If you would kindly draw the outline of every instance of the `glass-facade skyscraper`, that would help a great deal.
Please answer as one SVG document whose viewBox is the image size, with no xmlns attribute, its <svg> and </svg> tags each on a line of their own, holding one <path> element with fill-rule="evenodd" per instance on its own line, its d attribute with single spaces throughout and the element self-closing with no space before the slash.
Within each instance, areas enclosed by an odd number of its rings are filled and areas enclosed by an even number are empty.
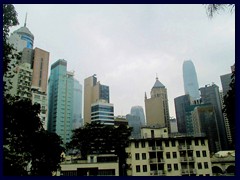
<svg viewBox="0 0 240 180">
<path fill-rule="evenodd" d="M 62 59 L 59 60 L 52 64 L 50 76 L 48 84 L 48 130 L 57 134 L 62 138 L 64 144 L 65 144 L 70 141 L 71 135 L 72 135 L 73 113 L 73 108 L 74 86 L 74 80 L 73 73 L 71 72 L 67 72 L 67 61 Z"/>
<path fill-rule="evenodd" d="M 141 106 L 135 106 L 131 107 L 131 111 L 130 114 L 136 116 L 138 116 L 140 118 L 141 126 L 144 126 L 146 124 L 145 119 L 145 117 L 143 109 Z"/>
<path fill-rule="evenodd" d="M 189 94 L 193 100 L 196 100 L 200 98 L 199 89 L 199 87 L 197 77 L 196 71 L 193 62 L 190 60 L 185 60 L 183 64 L 183 74 L 184 88 L 185 94 Z"/>
</svg>

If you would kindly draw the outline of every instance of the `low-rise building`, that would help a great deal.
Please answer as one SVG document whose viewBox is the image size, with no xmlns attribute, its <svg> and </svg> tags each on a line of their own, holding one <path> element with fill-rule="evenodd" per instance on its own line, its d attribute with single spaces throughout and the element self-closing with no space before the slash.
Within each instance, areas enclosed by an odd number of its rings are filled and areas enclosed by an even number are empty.
<svg viewBox="0 0 240 180">
<path fill-rule="evenodd" d="M 190 136 L 167 136 L 167 128 L 157 129 L 148 128 L 146 129 L 142 129 L 142 133 L 145 130 L 145 134 L 142 139 L 131 139 L 129 147 L 125 148 L 128 155 L 127 161 L 128 167 L 127 174 L 130 176 L 212 176 L 212 171 L 210 158 L 210 154 L 208 145 L 208 141 L 206 137 L 200 136 L 196 137 Z"/>
<path fill-rule="evenodd" d="M 211 157 L 212 167 L 213 176 L 231 176 L 235 175 L 235 150 L 231 150 L 233 151 L 220 151 L 216 153 Z"/>
<path fill-rule="evenodd" d="M 109 154 L 96 154 L 92 155 L 88 155 L 86 160 L 81 160 L 72 156 L 66 156 L 64 161 L 61 164 L 61 169 L 62 170 L 57 173 L 58 176 L 119 176 L 119 168 L 118 159 L 117 155 Z"/>
</svg>

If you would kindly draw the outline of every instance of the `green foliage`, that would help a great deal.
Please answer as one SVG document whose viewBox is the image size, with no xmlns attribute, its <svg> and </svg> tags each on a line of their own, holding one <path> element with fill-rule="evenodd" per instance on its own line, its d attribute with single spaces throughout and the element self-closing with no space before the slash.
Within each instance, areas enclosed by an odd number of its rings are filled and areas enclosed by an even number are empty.
<svg viewBox="0 0 240 180">
<path fill-rule="evenodd" d="M 6 78 L 10 78 L 12 77 L 12 73 L 8 71 L 15 66 L 14 65 L 10 63 L 12 59 L 16 59 L 16 60 L 20 59 L 20 54 L 16 52 L 12 45 L 11 46 L 8 42 L 8 40 L 10 29 L 13 26 L 15 26 L 19 24 L 17 18 L 17 13 L 15 10 L 14 6 L 10 4 L 3 4 L 3 73 L 5 77 Z M 10 87 L 11 89 L 10 83 L 9 86 L 6 85 L 5 78 L 3 82 L 4 84 L 4 95 L 6 95 L 9 89 Z"/>
<path fill-rule="evenodd" d="M 235 148 L 235 122 L 236 104 L 235 97 L 236 99 L 235 92 L 235 71 L 233 71 L 231 78 L 232 80 L 230 84 L 230 89 L 226 95 L 224 97 L 224 105 L 223 112 L 227 114 L 227 116 L 229 123 L 232 139 L 232 144 L 230 144 L 231 149 L 232 148 Z"/>
<path fill-rule="evenodd" d="M 221 11 L 227 10 L 231 12 L 233 12 L 235 9 L 235 4 L 209 4 L 207 5 L 206 6 L 206 10 L 208 17 L 212 18 L 215 14 L 220 12 Z"/>
<path fill-rule="evenodd" d="M 58 135 L 44 130 L 39 117 L 40 109 L 40 105 L 36 104 L 33 105 L 30 99 L 25 100 L 18 97 L 11 97 L 8 92 L 9 88 L 4 81 L 4 87 L 3 108 L 4 109 L 3 120 L 3 174 L 11 176 L 38 175 L 52 175 L 52 172 L 57 170 L 60 166 L 60 155 L 63 150 L 61 145 L 62 141 Z M 13 47 L 7 41 L 9 32 L 9 28 L 18 24 L 17 15 L 13 5 L 8 4 L 3 6 L 3 66 L 4 64 L 3 70 L 4 80 L 11 78 L 11 68 L 15 65 L 10 62 L 14 59 L 20 59 L 20 54 L 16 53 Z"/>
<path fill-rule="evenodd" d="M 77 149 L 81 151 L 82 159 L 86 159 L 87 155 L 92 154 L 104 154 L 113 153 L 119 156 L 119 165 L 120 171 L 118 172 L 122 173 L 122 169 L 121 169 L 123 164 L 126 164 L 127 153 L 126 153 L 125 149 L 128 145 L 129 141 L 129 138 L 131 134 L 132 128 L 128 128 L 128 127 L 124 125 L 120 125 L 119 127 L 110 126 L 97 123 L 94 122 L 90 124 L 87 124 L 83 127 L 81 127 L 73 131 L 72 139 L 71 140 L 67 145 L 68 149 Z"/>
</svg>

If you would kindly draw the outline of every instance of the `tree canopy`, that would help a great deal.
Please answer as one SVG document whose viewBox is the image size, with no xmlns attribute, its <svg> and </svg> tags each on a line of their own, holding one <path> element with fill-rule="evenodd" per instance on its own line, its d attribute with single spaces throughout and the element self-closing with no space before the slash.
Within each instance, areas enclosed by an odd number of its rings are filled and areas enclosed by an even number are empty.
<svg viewBox="0 0 240 180">
<path fill-rule="evenodd" d="M 207 6 L 206 4 L 206 9 L 207 15 L 211 18 L 216 14 L 220 12 L 221 11 L 227 10 L 227 11 L 231 12 L 235 11 L 235 4 L 208 4 Z"/>
<path fill-rule="evenodd" d="M 87 124 L 83 127 L 74 130 L 73 133 L 71 140 L 67 145 L 68 149 L 75 149 L 80 150 L 82 158 L 86 159 L 87 155 L 92 154 L 107 154 L 109 153 L 118 155 L 119 159 L 120 176 L 123 173 L 122 168 L 123 164 L 126 164 L 127 153 L 126 153 L 125 149 L 128 145 L 129 141 L 129 138 L 131 134 L 132 128 L 129 128 L 125 125 L 121 125 L 118 127 L 111 126 L 105 125 L 98 123 L 92 122 L 91 124 Z"/>
<path fill-rule="evenodd" d="M 3 175 L 10 175 L 20 176 L 27 175 L 45 175 L 43 176 L 52 175 L 52 171 L 57 171 L 61 159 L 60 155 L 63 150 L 62 141 L 58 135 L 44 130 L 39 116 L 40 110 L 40 104 L 32 104 L 31 99 L 22 99 L 19 97 L 13 97 L 7 92 L 9 90 L 4 82 L 3 113 Z M 9 4 L 4 4 L 3 7 L 3 65 L 4 67 L 3 76 L 8 78 L 4 79 L 7 81 L 11 74 L 10 66 L 15 65 L 10 62 L 14 59 L 19 59 L 20 56 L 8 42 L 10 27 L 18 25 L 17 14 L 13 5 Z"/>
</svg>

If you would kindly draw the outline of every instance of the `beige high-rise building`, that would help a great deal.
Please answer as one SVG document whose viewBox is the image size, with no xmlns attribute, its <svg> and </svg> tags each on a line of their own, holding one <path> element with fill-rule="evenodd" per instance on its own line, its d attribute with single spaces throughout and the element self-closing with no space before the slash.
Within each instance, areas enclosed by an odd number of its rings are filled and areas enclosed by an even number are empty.
<svg viewBox="0 0 240 180">
<path fill-rule="evenodd" d="M 107 103 L 109 103 L 109 87 L 104 85 L 101 85 L 99 81 L 98 83 L 97 80 L 95 73 L 94 75 L 89 77 L 84 80 L 84 124 L 89 123 L 91 123 L 91 108 L 92 104 L 100 101 L 104 101 Z"/>
<path fill-rule="evenodd" d="M 35 48 L 34 51 L 33 68 L 32 85 L 33 87 L 37 87 L 41 89 L 39 90 L 44 93 L 47 93 L 47 89 L 48 75 L 49 57 L 49 52 L 43 50 L 39 48 Z"/>
<path fill-rule="evenodd" d="M 147 126 L 155 126 L 166 127 L 170 128 L 169 119 L 169 110 L 168 105 L 167 90 L 163 84 L 156 78 L 156 81 L 154 85 L 151 90 L 151 96 L 148 100 L 147 97 L 146 93 L 145 95 L 145 104 L 146 118 Z"/>
</svg>

